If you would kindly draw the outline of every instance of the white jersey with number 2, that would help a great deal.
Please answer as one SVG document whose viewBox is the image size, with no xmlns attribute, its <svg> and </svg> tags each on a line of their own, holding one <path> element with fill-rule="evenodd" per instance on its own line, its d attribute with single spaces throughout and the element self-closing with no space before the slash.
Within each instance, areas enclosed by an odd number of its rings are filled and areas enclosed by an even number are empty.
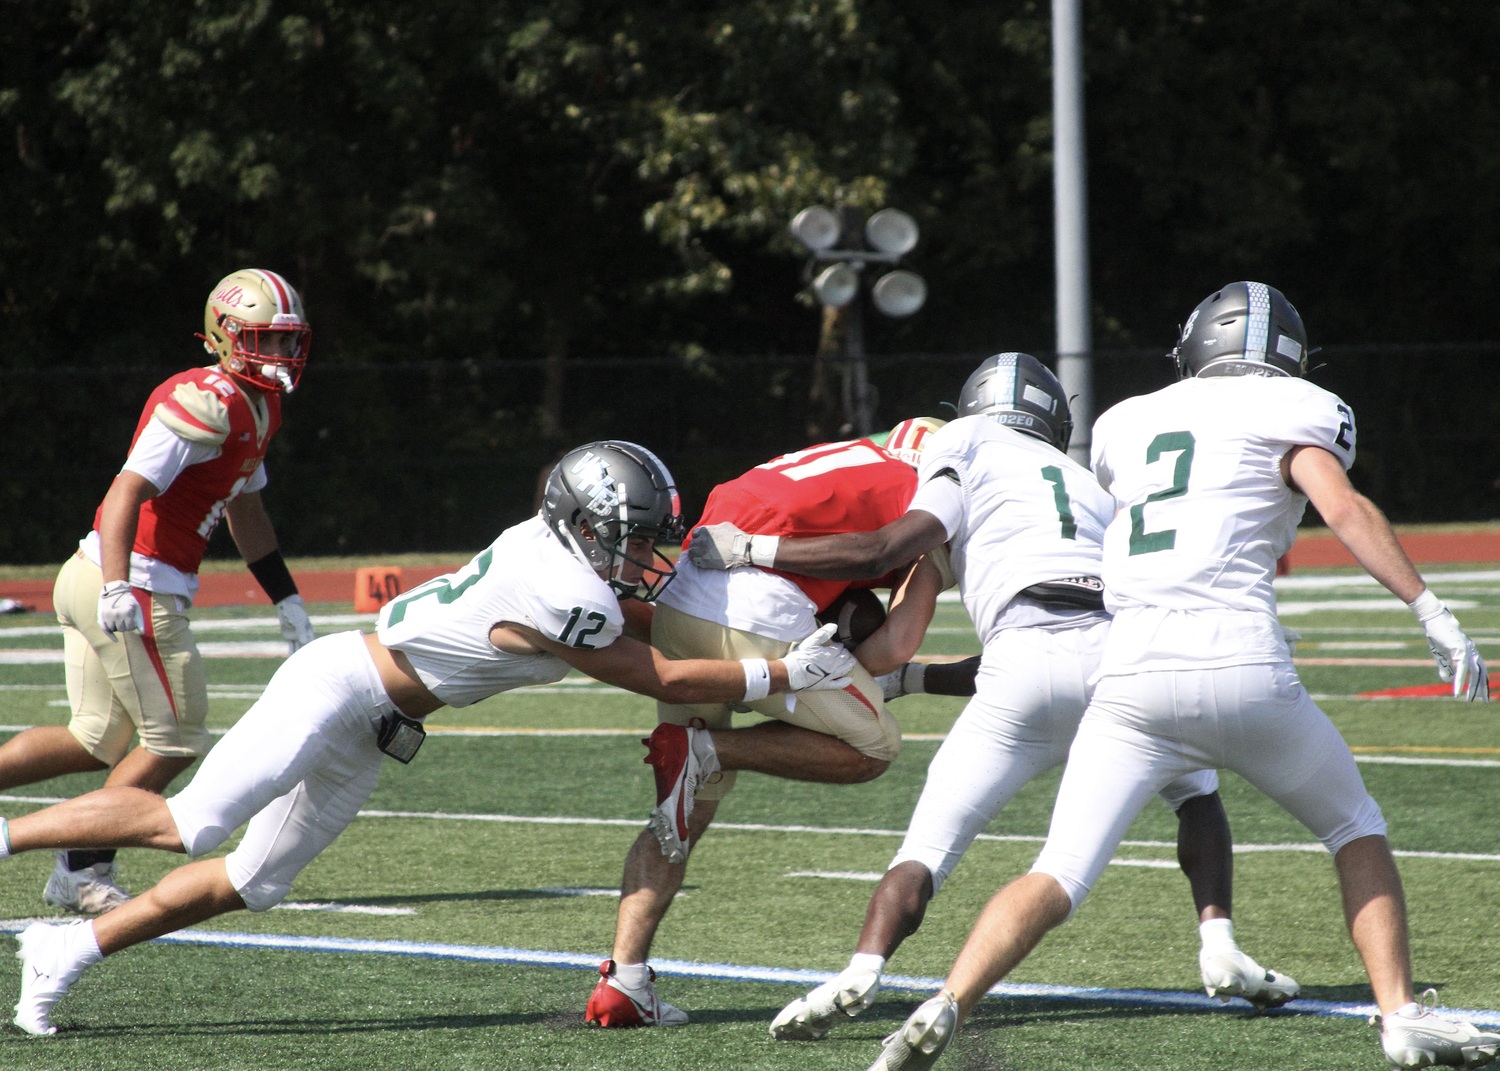
<svg viewBox="0 0 1500 1071">
<path fill-rule="evenodd" d="M 1129 399 L 1103 413 L 1094 426 L 1092 462 L 1095 475 L 1121 506 L 1104 539 L 1104 573 L 1107 605 L 1117 616 L 1106 653 L 1104 673 L 1249 664 L 1288 658 L 1277 619 L 1273 581 L 1276 560 L 1290 548 L 1308 500 L 1285 483 L 1280 462 L 1295 445 L 1326 448 L 1348 469 L 1356 453 L 1353 412 L 1337 396 L 1305 380 L 1286 377 L 1211 377 L 1186 379 L 1154 393 Z"/>
</svg>

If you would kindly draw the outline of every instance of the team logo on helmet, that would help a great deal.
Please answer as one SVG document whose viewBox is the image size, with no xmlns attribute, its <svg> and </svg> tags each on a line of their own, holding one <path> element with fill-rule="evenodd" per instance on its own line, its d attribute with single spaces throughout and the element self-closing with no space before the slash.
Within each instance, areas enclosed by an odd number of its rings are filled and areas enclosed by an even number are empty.
<svg viewBox="0 0 1500 1071">
<path fill-rule="evenodd" d="M 590 443 L 568 452 L 552 470 L 544 491 L 541 514 L 545 522 L 579 561 L 603 577 L 619 597 L 653 601 L 675 575 L 675 564 L 661 552 L 656 543 L 681 541 L 683 530 L 680 501 L 673 478 L 663 463 L 646 448 L 617 439 Z M 631 540 L 652 540 L 649 558 L 632 556 Z M 627 564 L 638 567 L 640 580 L 625 579 Z"/>
</svg>

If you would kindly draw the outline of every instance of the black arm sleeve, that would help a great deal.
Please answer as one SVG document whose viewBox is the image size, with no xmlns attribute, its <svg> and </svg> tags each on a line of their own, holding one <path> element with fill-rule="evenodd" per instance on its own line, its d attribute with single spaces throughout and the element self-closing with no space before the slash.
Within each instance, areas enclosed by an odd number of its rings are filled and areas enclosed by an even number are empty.
<svg viewBox="0 0 1500 1071">
<path fill-rule="evenodd" d="M 256 561 L 247 564 L 249 570 L 273 604 L 298 593 L 298 589 L 281 553 L 278 549 Z"/>
</svg>

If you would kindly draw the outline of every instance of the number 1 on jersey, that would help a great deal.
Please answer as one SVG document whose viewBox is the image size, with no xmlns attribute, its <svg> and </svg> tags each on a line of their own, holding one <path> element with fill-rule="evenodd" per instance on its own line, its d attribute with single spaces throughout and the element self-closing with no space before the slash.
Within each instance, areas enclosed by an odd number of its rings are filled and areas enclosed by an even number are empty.
<svg viewBox="0 0 1500 1071">
<path fill-rule="evenodd" d="M 1041 471 L 1043 478 L 1054 486 L 1054 500 L 1058 515 L 1061 539 L 1076 540 L 1077 527 L 1064 481 L 1062 470 L 1056 466 L 1046 466 Z"/>
</svg>

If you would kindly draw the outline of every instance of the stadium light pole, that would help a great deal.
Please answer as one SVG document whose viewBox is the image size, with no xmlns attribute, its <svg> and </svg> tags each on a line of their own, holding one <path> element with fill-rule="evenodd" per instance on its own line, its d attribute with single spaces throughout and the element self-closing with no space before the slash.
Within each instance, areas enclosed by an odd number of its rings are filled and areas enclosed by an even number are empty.
<svg viewBox="0 0 1500 1071">
<path fill-rule="evenodd" d="M 872 432 L 876 393 L 868 382 L 863 317 L 865 270 L 870 264 L 890 268 L 872 282 L 869 297 L 879 312 L 897 318 L 914 314 L 926 301 L 926 283 L 919 275 L 896 266 L 916 245 L 921 234 L 913 217 L 894 208 L 884 208 L 865 218 L 860 210 L 844 206 L 837 210 L 815 205 L 798 212 L 789 225 L 790 232 L 810 253 L 803 273 L 821 307 L 839 310 L 845 317 L 841 350 L 843 361 L 843 405 L 848 424 L 856 435 L 866 436 Z"/>
<path fill-rule="evenodd" d="M 1080 0 L 1052 0 L 1054 149 L 1055 267 L 1058 378 L 1069 400 L 1075 430 L 1069 454 L 1087 468 L 1089 461 L 1093 412 L 1093 362 L 1091 333 L 1086 164 Z"/>
</svg>

